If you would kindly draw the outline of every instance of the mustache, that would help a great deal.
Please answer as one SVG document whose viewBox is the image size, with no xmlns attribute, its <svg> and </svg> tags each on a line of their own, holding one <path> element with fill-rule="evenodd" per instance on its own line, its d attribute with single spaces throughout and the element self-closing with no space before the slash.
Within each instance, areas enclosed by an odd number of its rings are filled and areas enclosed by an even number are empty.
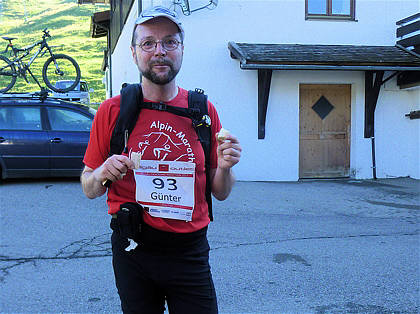
<svg viewBox="0 0 420 314">
<path fill-rule="evenodd" d="M 164 65 L 172 67 L 173 65 L 173 63 L 169 60 L 163 59 L 159 59 L 157 60 L 153 60 L 149 62 L 150 67 L 151 66 L 158 65 Z"/>
</svg>

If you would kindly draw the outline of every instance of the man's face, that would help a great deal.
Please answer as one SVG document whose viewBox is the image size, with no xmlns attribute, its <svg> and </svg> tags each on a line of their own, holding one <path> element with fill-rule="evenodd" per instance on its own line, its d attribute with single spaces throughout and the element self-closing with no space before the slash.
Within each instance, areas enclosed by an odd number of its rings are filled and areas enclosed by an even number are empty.
<svg viewBox="0 0 420 314">
<path fill-rule="evenodd" d="M 158 85 L 164 85 L 170 82 L 175 78 L 179 71 L 182 63 L 183 51 L 183 45 L 181 44 L 174 51 L 166 51 L 159 42 L 156 47 L 152 52 L 143 51 L 138 45 L 131 47 L 133 58 L 139 70 L 145 78 Z M 159 41 L 168 37 L 173 37 L 179 41 L 180 41 L 178 26 L 166 18 L 155 18 L 155 19 L 137 26 L 136 31 L 136 44 L 140 44 L 146 40 Z"/>
</svg>

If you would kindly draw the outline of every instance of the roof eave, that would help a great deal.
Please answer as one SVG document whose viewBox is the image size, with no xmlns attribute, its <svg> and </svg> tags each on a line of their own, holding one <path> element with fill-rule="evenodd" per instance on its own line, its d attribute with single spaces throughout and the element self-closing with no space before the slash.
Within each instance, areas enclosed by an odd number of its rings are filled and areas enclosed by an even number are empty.
<svg viewBox="0 0 420 314">
<path fill-rule="evenodd" d="M 330 70 L 353 71 L 369 71 L 373 70 L 380 71 L 420 71 L 420 66 L 409 66 L 387 65 L 330 65 L 300 64 L 263 64 L 249 63 L 244 59 L 240 59 L 240 68 L 246 70 L 256 70 L 260 69 L 273 70 Z"/>
</svg>

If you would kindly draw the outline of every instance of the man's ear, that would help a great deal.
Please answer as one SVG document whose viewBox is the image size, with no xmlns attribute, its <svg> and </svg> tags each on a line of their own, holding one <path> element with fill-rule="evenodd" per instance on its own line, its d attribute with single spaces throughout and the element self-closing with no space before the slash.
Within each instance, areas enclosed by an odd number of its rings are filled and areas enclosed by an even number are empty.
<svg viewBox="0 0 420 314">
<path fill-rule="evenodd" d="M 135 47 L 134 47 L 130 45 L 130 47 L 132 54 L 133 59 L 136 61 L 136 51 Z"/>
</svg>

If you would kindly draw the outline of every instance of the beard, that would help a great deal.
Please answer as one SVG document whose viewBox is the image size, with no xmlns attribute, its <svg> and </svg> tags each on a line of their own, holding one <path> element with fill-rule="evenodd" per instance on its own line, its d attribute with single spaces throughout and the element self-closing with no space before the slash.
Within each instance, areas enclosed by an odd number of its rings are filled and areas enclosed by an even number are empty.
<svg viewBox="0 0 420 314">
<path fill-rule="evenodd" d="M 147 68 L 142 69 L 138 61 L 137 63 L 139 70 L 143 76 L 155 84 L 160 85 L 165 85 L 172 81 L 176 76 L 181 68 L 175 68 L 174 63 L 170 60 L 161 58 L 157 60 L 152 60 L 147 63 Z M 152 70 L 154 65 L 164 65 L 169 67 L 169 71 L 165 73 L 156 73 Z"/>
</svg>

